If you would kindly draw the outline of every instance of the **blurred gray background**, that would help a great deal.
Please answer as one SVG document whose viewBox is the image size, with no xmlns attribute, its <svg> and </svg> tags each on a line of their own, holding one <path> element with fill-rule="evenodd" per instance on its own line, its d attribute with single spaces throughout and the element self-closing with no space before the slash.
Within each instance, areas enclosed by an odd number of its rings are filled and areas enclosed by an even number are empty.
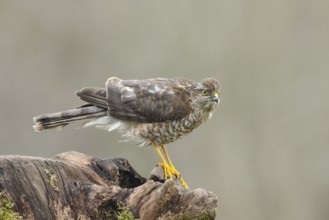
<svg viewBox="0 0 329 220">
<path fill-rule="evenodd" d="M 17 1 L 0 1 L 0 139 L 1 143 L 0 154 L 14 154 L 50 157 L 58 153 L 73 150 L 99 157 L 126 157 L 142 175 L 147 176 L 158 161 L 156 152 L 120 142 L 120 135 L 91 128 L 77 130 L 73 125 L 60 132 L 55 130 L 35 133 L 32 128 L 32 117 L 39 114 L 64 110 L 83 104 L 73 93 L 84 86 L 103 86 L 107 78 L 113 76 L 128 79 L 140 79 L 158 77 L 184 77 L 196 80 L 211 76 L 215 77 L 222 82 L 221 104 L 211 120 L 183 139 L 167 147 L 174 163 L 192 189 L 200 187 L 213 191 L 219 198 L 219 218 L 229 220 L 290 220 L 299 219 L 322 220 L 329 219 L 329 86 L 329 1 L 263 0 L 184 1 Z"/>
</svg>

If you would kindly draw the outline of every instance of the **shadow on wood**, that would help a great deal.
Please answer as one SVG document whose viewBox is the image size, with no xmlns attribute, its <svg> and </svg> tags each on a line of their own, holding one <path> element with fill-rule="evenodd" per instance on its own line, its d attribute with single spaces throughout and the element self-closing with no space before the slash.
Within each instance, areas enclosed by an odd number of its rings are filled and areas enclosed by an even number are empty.
<svg viewBox="0 0 329 220">
<path fill-rule="evenodd" d="M 66 152 L 51 158 L 44 158 L 21 156 L 0 156 L 0 207 L 0 215 L 4 205 L 3 198 L 12 203 L 6 211 L 19 219 L 19 215 L 23 219 L 145 219 L 149 220 L 156 219 L 214 219 L 216 214 L 217 198 L 214 194 L 203 189 L 185 190 L 178 180 L 171 180 L 161 181 L 161 167 L 152 171 L 151 179 L 146 180 L 134 170 L 126 159 L 117 158 L 113 159 L 98 159 L 76 152 Z M 4 220 L 6 217 L 0 216 Z"/>
</svg>

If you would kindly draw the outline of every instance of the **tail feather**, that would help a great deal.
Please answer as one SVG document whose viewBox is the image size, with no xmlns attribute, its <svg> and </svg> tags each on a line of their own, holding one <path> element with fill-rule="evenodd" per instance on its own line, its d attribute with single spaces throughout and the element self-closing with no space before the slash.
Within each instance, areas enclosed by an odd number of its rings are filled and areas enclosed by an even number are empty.
<svg viewBox="0 0 329 220">
<path fill-rule="evenodd" d="M 85 87 L 76 92 L 77 97 L 78 96 L 84 101 L 95 106 L 102 108 L 108 108 L 108 102 L 106 98 L 106 90 L 103 88 Z"/>
<path fill-rule="evenodd" d="M 72 122 L 86 120 L 104 116 L 108 115 L 107 114 L 107 109 L 102 108 L 94 106 L 82 106 L 82 107 L 65 111 L 55 113 L 51 113 L 37 116 L 32 119 L 34 123 L 33 127 L 35 131 L 40 131 L 45 129 L 60 128 L 61 128 L 67 125 Z"/>
</svg>

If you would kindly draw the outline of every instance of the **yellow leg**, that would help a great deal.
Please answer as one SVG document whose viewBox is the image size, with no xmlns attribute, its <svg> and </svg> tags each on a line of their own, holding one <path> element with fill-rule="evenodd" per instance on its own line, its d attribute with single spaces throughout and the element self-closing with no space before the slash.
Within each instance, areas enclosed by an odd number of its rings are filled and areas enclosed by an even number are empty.
<svg viewBox="0 0 329 220">
<path fill-rule="evenodd" d="M 163 167 L 164 177 L 166 180 L 169 175 L 170 180 L 171 179 L 173 179 L 172 176 L 171 168 L 170 167 L 163 156 L 157 145 L 153 145 L 154 148 L 158 155 L 161 160 L 162 163 L 158 163 L 157 165 Z"/>
<path fill-rule="evenodd" d="M 180 180 L 182 184 L 185 189 L 188 189 L 188 186 L 187 185 L 181 176 L 180 172 L 176 170 L 176 169 L 172 163 L 170 159 L 168 154 L 164 145 L 161 145 L 161 148 L 163 152 L 165 157 L 168 162 L 171 174 L 176 176 Z M 161 154 L 162 158 L 164 157 Z"/>
</svg>

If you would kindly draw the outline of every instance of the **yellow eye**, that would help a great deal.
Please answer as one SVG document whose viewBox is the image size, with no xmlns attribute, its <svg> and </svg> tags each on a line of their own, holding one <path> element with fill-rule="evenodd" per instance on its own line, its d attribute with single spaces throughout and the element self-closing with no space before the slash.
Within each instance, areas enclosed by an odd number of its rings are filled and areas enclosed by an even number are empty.
<svg viewBox="0 0 329 220">
<path fill-rule="evenodd" d="M 209 95 L 209 91 L 207 90 L 202 90 L 202 92 L 201 92 L 203 96 L 205 96 Z"/>
</svg>

